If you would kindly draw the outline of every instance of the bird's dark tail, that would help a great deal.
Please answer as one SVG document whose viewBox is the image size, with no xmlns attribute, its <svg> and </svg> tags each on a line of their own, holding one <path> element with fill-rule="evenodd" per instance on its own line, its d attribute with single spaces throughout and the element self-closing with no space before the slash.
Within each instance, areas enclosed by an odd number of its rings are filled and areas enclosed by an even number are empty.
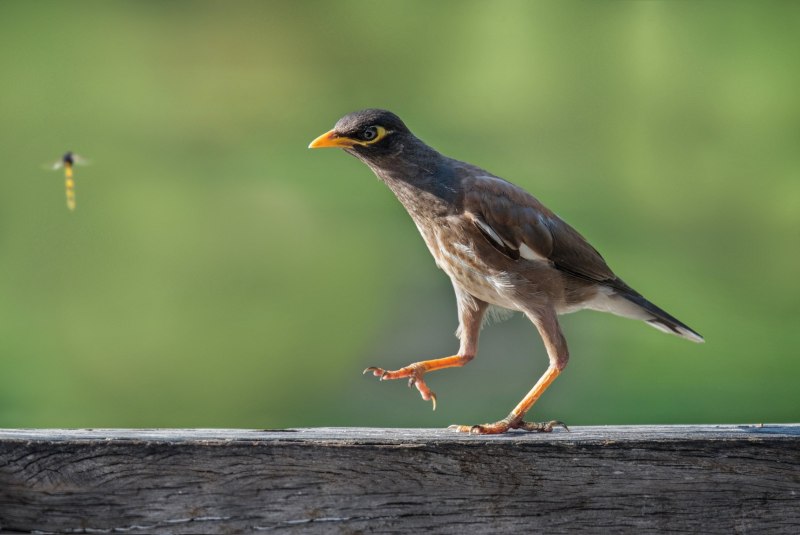
<svg viewBox="0 0 800 535">
<path fill-rule="evenodd" d="M 649 301 L 641 295 L 634 291 L 629 292 L 618 292 L 619 295 L 638 306 L 653 317 L 650 319 L 644 319 L 648 324 L 657 329 L 667 333 L 676 335 L 694 342 L 700 343 L 704 342 L 704 338 L 698 333 L 679 320 Z"/>
</svg>

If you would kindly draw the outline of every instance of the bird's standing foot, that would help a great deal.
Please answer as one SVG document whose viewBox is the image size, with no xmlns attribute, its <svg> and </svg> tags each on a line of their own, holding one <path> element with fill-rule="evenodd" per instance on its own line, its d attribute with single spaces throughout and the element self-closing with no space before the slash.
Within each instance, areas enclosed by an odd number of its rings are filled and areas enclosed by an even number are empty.
<svg viewBox="0 0 800 535">
<path fill-rule="evenodd" d="M 419 363 L 415 363 L 395 371 L 388 371 L 378 367 L 369 367 L 364 370 L 363 374 L 370 372 L 381 380 L 391 380 L 395 379 L 408 378 L 408 384 L 409 388 L 415 386 L 423 399 L 432 401 L 433 410 L 436 410 L 436 394 L 429 389 L 423 378 L 425 371 Z"/>
<path fill-rule="evenodd" d="M 531 432 L 535 432 L 548 433 L 553 431 L 554 427 L 562 427 L 568 431 L 567 425 L 560 421 L 554 420 L 547 422 L 526 422 L 520 419 L 506 418 L 494 423 L 469 426 L 467 425 L 452 425 L 448 428 L 458 432 L 474 434 L 501 434 L 506 432 L 511 429 L 518 429 Z"/>
</svg>

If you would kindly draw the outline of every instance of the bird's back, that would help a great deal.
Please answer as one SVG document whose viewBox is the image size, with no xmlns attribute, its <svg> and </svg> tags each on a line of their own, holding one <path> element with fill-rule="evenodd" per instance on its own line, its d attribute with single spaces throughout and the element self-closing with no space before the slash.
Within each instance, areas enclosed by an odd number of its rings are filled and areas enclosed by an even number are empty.
<svg viewBox="0 0 800 535">
<path fill-rule="evenodd" d="M 447 232 L 446 236 L 459 238 L 448 243 L 440 238 L 435 245 L 427 238 L 428 245 L 440 265 L 456 283 L 463 286 L 475 296 L 497 305 L 519 310 L 524 306 L 553 306 L 560 314 L 587 308 L 645 321 L 658 329 L 695 341 L 702 341 L 702 336 L 645 298 L 615 274 L 598 251 L 576 230 L 525 189 L 473 165 L 455 160 L 450 161 L 459 185 L 459 201 L 446 227 L 459 228 L 458 232 Z"/>
</svg>

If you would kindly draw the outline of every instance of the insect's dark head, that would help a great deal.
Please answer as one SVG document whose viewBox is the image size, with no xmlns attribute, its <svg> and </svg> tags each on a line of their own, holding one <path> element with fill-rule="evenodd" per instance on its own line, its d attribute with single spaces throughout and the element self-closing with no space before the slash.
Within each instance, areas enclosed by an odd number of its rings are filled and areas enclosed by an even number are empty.
<svg viewBox="0 0 800 535">
<path fill-rule="evenodd" d="M 67 151 L 62 157 L 62 162 L 65 164 L 73 165 L 74 163 L 74 156 L 72 151 Z"/>
</svg>

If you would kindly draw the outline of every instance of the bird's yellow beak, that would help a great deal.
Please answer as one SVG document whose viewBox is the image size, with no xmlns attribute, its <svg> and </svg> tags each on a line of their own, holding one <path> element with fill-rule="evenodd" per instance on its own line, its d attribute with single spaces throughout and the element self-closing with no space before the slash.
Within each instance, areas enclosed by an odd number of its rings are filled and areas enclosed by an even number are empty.
<svg viewBox="0 0 800 535">
<path fill-rule="evenodd" d="M 315 139 L 310 143 L 309 148 L 349 148 L 355 145 L 356 141 L 346 137 L 341 137 L 333 130 L 325 133 Z"/>
</svg>

